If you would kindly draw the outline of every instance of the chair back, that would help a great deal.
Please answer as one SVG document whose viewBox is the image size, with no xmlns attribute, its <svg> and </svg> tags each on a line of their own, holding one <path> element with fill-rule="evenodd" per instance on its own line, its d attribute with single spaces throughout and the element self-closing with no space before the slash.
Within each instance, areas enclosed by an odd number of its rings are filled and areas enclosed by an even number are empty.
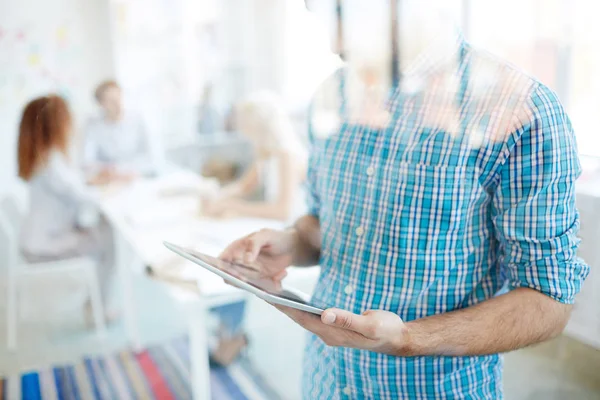
<svg viewBox="0 0 600 400">
<path fill-rule="evenodd" d="M 4 266 L 11 269 L 16 267 L 20 259 L 20 247 L 19 245 L 22 216 L 14 196 L 8 194 L 0 199 L 0 266 Z"/>
</svg>

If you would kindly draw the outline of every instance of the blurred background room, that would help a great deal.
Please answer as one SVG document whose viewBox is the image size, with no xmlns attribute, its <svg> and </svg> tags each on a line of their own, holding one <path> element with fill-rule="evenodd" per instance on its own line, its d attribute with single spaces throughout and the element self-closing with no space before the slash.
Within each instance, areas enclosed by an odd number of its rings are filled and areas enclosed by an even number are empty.
<svg viewBox="0 0 600 400">
<path fill-rule="evenodd" d="M 353 31 L 366 18 L 381 18 L 389 25 L 393 0 L 317 0 L 317 13 L 308 12 L 304 0 L 0 0 L 0 399 L 155 399 L 184 398 L 245 399 L 300 399 L 304 332 L 272 307 L 170 253 L 162 244 L 164 239 L 217 256 L 230 241 L 263 227 L 283 229 L 306 211 L 305 180 L 310 153 L 309 112 L 314 93 L 326 78 L 345 64 L 331 49 L 328 30 L 336 28 L 336 7 L 343 9 L 344 41 L 361 41 Z M 600 112 L 600 28 L 597 3 L 593 0 L 448 0 L 448 19 L 454 21 L 469 42 L 511 62 L 553 89 L 566 107 L 576 132 L 583 173 L 578 183 L 578 204 L 581 217 L 581 255 L 592 268 L 564 334 L 553 341 L 505 355 L 504 385 L 506 399 L 600 399 L 600 245 L 600 138 L 597 119 Z M 316 268 L 291 269 L 285 281 L 308 293 L 312 292 L 320 270 Z M 24 111 L 27 105 L 38 109 L 31 119 Z M 32 137 L 42 131 L 48 136 L 35 141 Z"/>
</svg>

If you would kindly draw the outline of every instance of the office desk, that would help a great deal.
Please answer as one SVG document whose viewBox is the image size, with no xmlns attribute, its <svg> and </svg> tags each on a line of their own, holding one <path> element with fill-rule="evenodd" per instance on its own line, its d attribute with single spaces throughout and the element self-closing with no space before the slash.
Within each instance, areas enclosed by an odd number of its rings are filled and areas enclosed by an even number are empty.
<svg viewBox="0 0 600 400">
<path fill-rule="evenodd" d="M 134 348 L 140 348 L 136 319 L 136 305 L 133 298 L 131 283 L 132 274 L 145 272 L 145 266 L 159 267 L 170 266 L 177 269 L 183 280 L 197 281 L 197 285 L 187 285 L 187 290 L 172 282 L 165 281 L 163 287 L 176 301 L 184 303 L 188 318 L 192 388 L 195 399 L 210 399 L 207 329 L 207 313 L 210 308 L 245 299 L 247 294 L 226 284 L 217 276 L 182 259 L 165 248 L 162 243 L 166 240 L 183 246 L 195 248 L 205 253 L 216 255 L 230 242 L 244 235 L 265 227 L 282 228 L 282 223 L 255 219 L 215 220 L 199 218 L 198 190 L 205 184 L 197 175 L 181 170 L 175 170 L 159 178 L 139 181 L 122 190 L 106 190 L 102 196 L 101 209 L 114 228 L 116 259 L 123 287 L 124 306 L 123 315 L 129 338 Z"/>
</svg>

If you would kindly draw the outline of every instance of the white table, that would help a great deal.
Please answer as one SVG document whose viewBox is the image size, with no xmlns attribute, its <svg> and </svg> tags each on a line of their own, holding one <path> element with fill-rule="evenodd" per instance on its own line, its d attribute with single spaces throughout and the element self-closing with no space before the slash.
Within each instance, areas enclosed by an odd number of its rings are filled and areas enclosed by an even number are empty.
<svg viewBox="0 0 600 400">
<path fill-rule="evenodd" d="M 107 192 L 103 195 L 102 210 L 114 228 L 115 232 L 116 261 L 118 265 L 123 286 L 124 308 L 124 322 L 133 347 L 139 349 L 140 344 L 136 320 L 136 308 L 132 293 L 131 278 L 133 273 L 142 271 L 145 265 L 155 266 L 164 263 L 182 263 L 189 266 L 182 271 L 187 279 L 197 279 L 197 294 L 191 294 L 175 284 L 165 284 L 165 289 L 179 301 L 185 301 L 188 318 L 192 388 L 195 399 L 210 399 L 210 374 L 208 360 L 207 313 L 210 308 L 244 299 L 247 294 L 225 284 L 220 278 L 200 268 L 195 268 L 166 249 L 162 244 L 165 240 L 188 247 L 196 248 L 208 254 L 217 254 L 231 241 L 251 232 L 264 227 L 280 228 L 282 224 L 271 221 L 254 219 L 223 220 L 219 221 L 199 218 L 199 203 L 196 191 L 203 183 L 201 178 L 189 172 L 177 170 L 156 179 L 140 181 L 127 188 Z"/>
</svg>

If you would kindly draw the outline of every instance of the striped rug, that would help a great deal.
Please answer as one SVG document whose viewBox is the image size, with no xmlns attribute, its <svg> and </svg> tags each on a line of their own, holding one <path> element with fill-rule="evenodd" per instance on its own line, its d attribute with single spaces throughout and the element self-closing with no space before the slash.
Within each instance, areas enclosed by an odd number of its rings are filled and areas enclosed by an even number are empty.
<svg viewBox="0 0 600 400">
<path fill-rule="evenodd" d="M 19 377 L 0 379 L 0 400 L 25 399 L 29 400 L 98 399 L 155 399 L 159 400 L 182 399 L 191 399 L 189 348 L 187 339 L 180 339 L 167 344 L 150 348 L 139 353 L 124 352 L 110 356 L 85 359 L 73 365 L 59 366 L 23 374 Z M 276 395 L 271 391 L 260 377 L 253 373 L 250 365 L 245 360 L 226 368 L 211 366 L 211 381 L 212 399 L 223 400 L 251 400 L 276 399 Z"/>
</svg>

